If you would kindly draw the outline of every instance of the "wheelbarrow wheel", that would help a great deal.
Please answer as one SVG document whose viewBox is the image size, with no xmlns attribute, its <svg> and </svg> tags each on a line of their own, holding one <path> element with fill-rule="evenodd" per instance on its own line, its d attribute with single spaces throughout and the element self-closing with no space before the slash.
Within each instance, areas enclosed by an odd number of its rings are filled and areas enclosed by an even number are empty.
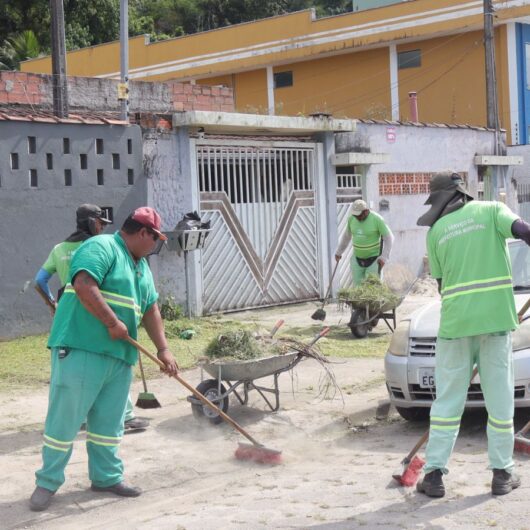
<svg viewBox="0 0 530 530">
<path fill-rule="evenodd" d="M 361 310 L 353 310 L 349 324 L 349 326 L 353 335 L 357 338 L 365 338 L 370 330 L 371 329 L 371 325 L 367 323 L 361 324 L 357 324 L 357 322 L 363 322 L 365 319 L 365 312 Z"/>
<path fill-rule="evenodd" d="M 227 395 L 221 401 L 217 401 L 220 395 L 226 394 L 226 388 L 221 384 L 220 388 L 221 394 L 219 394 L 219 385 L 217 380 L 213 379 L 209 379 L 201 382 L 195 389 L 219 407 L 222 411 L 226 413 L 229 407 L 229 400 Z M 198 404 L 192 403 L 191 407 L 193 416 L 199 420 L 207 419 L 214 424 L 220 424 L 223 420 L 219 414 L 205 404 Z"/>
</svg>

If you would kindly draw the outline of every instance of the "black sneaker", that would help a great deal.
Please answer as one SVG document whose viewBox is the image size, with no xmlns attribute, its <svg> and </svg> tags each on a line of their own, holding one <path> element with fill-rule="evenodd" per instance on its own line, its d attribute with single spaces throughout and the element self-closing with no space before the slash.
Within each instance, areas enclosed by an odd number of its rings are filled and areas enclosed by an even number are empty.
<svg viewBox="0 0 530 530">
<path fill-rule="evenodd" d="M 145 419 L 141 419 L 139 418 L 135 417 L 133 418 L 125 421 L 124 423 L 124 427 L 125 431 L 131 431 L 146 430 L 149 426 L 149 421 Z"/>
<path fill-rule="evenodd" d="M 100 487 L 93 484 L 91 486 L 91 491 L 102 492 L 107 492 L 112 493 L 119 496 L 128 497 L 137 497 L 141 495 L 142 491 L 140 488 L 127 485 L 122 482 L 106 487 Z"/>
<path fill-rule="evenodd" d="M 493 495 L 504 495 L 510 493 L 514 489 L 518 488 L 521 484 L 521 480 L 516 474 L 512 473 L 511 474 L 507 471 L 503 469 L 493 469 L 493 477 L 491 487 Z"/>
<path fill-rule="evenodd" d="M 55 492 L 39 486 L 37 486 L 32 495 L 29 502 L 32 511 L 42 511 L 49 507 L 53 496 Z"/>
<path fill-rule="evenodd" d="M 423 493 L 427 496 L 437 498 L 444 497 L 445 493 L 445 489 L 442 478 L 442 473 L 440 469 L 436 469 L 431 472 L 427 473 L 422 480 L 418 483 L 416 488 L 418 492 Z"/>
</svg>

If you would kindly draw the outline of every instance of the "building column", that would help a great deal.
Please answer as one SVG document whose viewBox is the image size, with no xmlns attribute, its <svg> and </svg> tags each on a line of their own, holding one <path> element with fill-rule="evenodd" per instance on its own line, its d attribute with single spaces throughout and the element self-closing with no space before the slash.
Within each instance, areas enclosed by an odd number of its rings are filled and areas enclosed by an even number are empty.
<svg viewBox="0 0 530 530">
<path fill-rule="evenodd" d="M 509 22 L 506 24 L 507 32 L 507 49 L 508 71 L 509 99 L 509 129 L 507 122 L 500 125 L 510 131 L 509 143 L 513 145 L 520 144 L 519 126 L 520 122 L 519 109 L 519 85 L 517 63 L 517 48 L 516 27 L 514 22 Z"/>
<path fill-rule="evenodd" d="M 274 87 L 274 82 L 273 67 L 268 65 L 266 69 L 267 79 L 267 91 L 268 113 L 270 115 L 275 115 L 275 110 Z"/>
<path fill-rule="evenodd" d="M 389 62 L 390 84 L 391 110 L 391 119 L 398 122 L 400 113 L 399 102 L 399 90 L 398 71 L 397 48 L 395 44 L 391 44 L 389 47 Z"/>
</svg>

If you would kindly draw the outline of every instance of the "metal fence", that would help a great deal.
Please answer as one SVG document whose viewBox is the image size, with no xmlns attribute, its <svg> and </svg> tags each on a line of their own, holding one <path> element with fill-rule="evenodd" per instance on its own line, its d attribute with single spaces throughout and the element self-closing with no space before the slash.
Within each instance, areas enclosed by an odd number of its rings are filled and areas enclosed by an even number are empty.
<svg viewBox="0 0 530 530">
<path fill-rule="evenodd" d="M 518 184 L 517 189 L 517 194 L 519 206 L 519 214 L 524 221 L 530 222 L 530 184 Z"/>
</svg>

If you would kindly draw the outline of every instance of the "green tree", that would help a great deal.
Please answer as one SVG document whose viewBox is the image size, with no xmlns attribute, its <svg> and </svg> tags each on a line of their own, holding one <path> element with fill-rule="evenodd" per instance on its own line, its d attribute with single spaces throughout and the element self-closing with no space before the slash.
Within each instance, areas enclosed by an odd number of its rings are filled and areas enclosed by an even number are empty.
<svg viewBox="0 0 530 530">
<path fill-rule="evenodd" d="M 0 49 L 0 70 L 18 70 L 20 66 L 20 62 L 31 58 L 38 57 L 40 53 L 40 47 L 37 38 L 32 30 L 28 30 L 20 33 L 11 38 L 5 40 Z"/>
</svg>

